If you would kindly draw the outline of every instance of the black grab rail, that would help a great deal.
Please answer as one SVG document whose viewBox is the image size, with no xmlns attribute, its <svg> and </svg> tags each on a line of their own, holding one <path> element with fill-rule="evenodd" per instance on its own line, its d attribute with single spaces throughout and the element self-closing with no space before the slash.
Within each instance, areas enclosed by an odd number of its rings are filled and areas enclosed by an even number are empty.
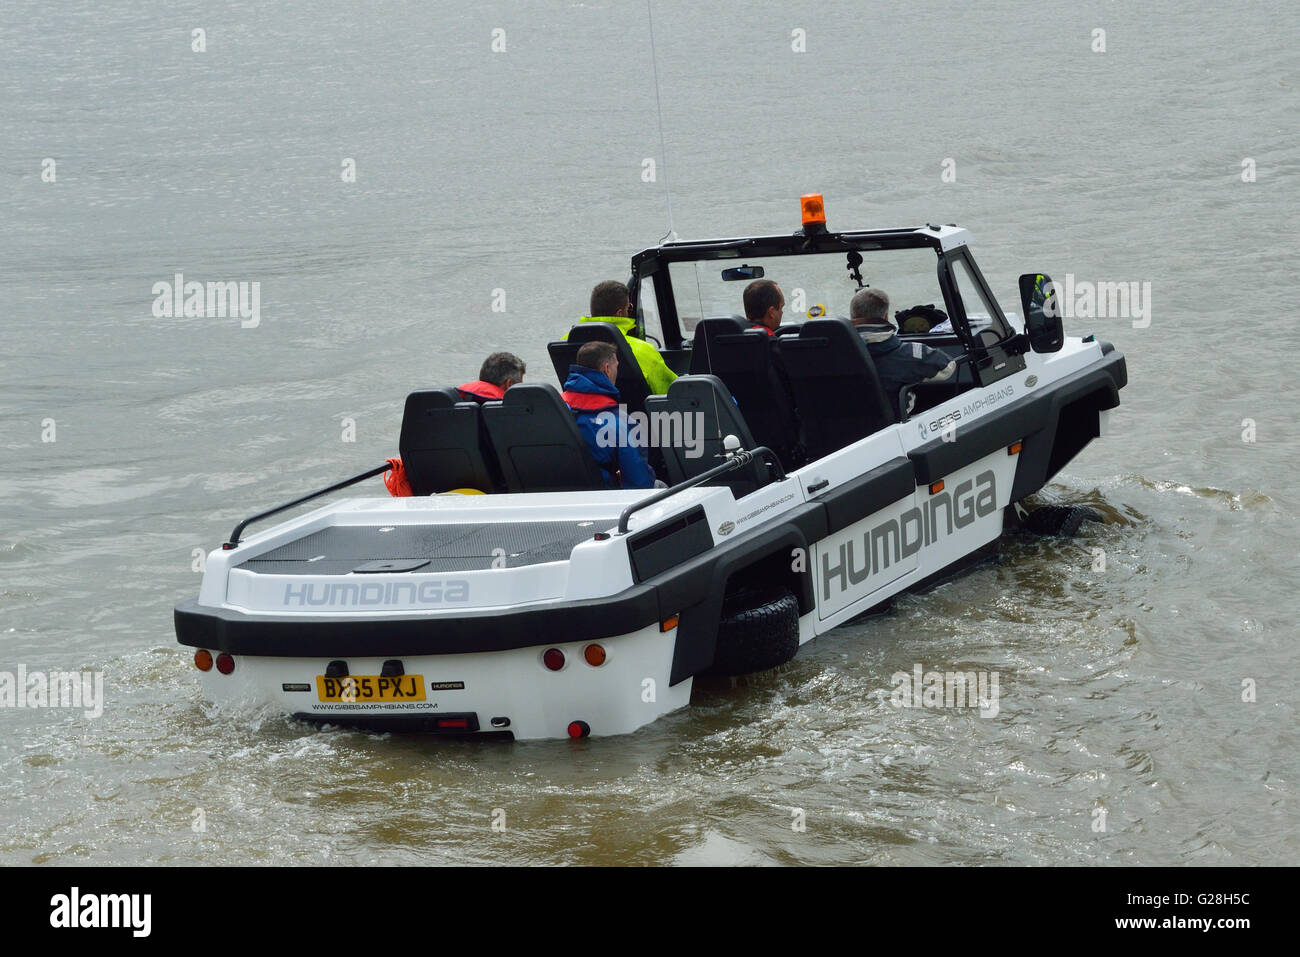
<svg viewBox="0 0 1300 957">
<path fill-rule="evenodd" d="M 775 468 L 777 481 L 784 481 L 787 476 L 779 458 L 767 446 L 761 446 L 751 450 L 739 450 L 730 454 L 728 461 L 681 483 L 658 492 L 626 507 L 620 515 L 617 533 L 621 535 L 627 533 L 629 520 L 633 513 L 661 501 L 687 489 L 700 485 L 722 474 L 747 465 L 761 455 L 765 455 L 769 465 Z"/>
<path fill-rule="evenodd" d="M 235 528 L 229 540 L 221 546 L 227 550 L 235 548 L 239 545 L 239 536 L 249 524 L 278 513 L 313 499 L 338 490 L 383 473 L 392 468 L 391 463 L 387 462 L 380 466 L 330 486 L 311 493 L 249 517 L 240 522 Z"/>
</svg>

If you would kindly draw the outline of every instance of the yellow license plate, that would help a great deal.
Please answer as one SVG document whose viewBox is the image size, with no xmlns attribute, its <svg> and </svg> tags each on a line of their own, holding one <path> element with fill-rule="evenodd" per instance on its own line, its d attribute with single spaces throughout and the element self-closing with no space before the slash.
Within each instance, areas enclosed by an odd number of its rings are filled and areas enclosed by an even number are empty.
<svg viewBox="0 0 1300 957">
<path fill-rule="evenodd" d="M 388 677 L 360 675 L 335 678 L 316 676 L 318 699 L 323 702 L 361 703 L 374 702 L 416 702 L 425 700 L 425 689 L 422 675 L 407 675 Z"/>
</svg>

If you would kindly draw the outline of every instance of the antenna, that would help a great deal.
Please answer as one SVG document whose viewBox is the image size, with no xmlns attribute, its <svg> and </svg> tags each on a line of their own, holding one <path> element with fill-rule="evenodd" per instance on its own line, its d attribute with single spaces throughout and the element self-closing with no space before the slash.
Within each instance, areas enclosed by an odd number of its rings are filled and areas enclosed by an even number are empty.
<svg viewBox="0 0 1300 957">
<path fill-rule="evenodd" d="M 667 210 L 668 228 L 667 234 L 661 238 L 660 243 L 667 241 L 675 241 L 677 237 L 674 228 L 670 192 L 667 171 L 667 158 L 659 80 L 657 70 L 657 58 L 653 27 L 652 0 L 647 0 L 647 14 L 649 22 L 649 31 L 652 55 L 652 68 L 654 80 L 658 126 L 661 144 L 661 161 Z"/>
</svg>

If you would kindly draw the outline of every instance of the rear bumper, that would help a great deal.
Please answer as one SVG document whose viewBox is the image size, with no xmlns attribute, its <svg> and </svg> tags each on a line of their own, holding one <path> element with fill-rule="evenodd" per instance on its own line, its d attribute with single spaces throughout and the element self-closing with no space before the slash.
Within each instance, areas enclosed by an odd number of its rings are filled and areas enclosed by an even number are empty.
<svg viewBox="0 0 1300 957">
<path fill-rule="evenodd" d="M 233 673 L 224 676 L 215 669 L 200 674 L 204 697 L 220 706 L 233 709 L 273 707 L 303 720 L 383 731 L 408 731 L 480 736 L 512 736 L 517 739 L 566 738 L 572 722 L 584 722 L 594 737 L 629 733 L 690 702 L 691 680 L 669 687 L 675 635 L 661 632 L 658 625 L 601 641 L 606 656 L 600 665 L 589 664 L 583 652 L 590 642 L 569 640 L 551 645 L 564 653 L 564 666 L 554 671 L 544 665 L 542 648 L 521 648 L 493 653 L 400 656 L 405 676 L 419 676 L 419 692 L 400 701 L 372 702 L 364 699 L 320 701 L 316 677 L 324 675 L 331 658 L 235 656 Z M 351 656 L 344 659 L 352 676 L 379 675 L 391 654 Z"/>
</svg>

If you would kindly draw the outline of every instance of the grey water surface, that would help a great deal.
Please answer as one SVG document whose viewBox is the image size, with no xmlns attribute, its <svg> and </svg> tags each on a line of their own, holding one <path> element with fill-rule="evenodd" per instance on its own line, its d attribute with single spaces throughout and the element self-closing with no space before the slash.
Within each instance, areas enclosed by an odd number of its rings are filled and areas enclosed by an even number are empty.
<svg viewBox="0 0 1300 957">
<path fill-rule="evenodd" d="M 722 863 L 1257 864 L 1295 861 L 1298 667 L 1296 222 L 1300 189 L 1300 8 L 1293 3 L 811 3 L 654 1 L 666 155 L 661 150 L 644 2 L 12 2 L 0 11 L 0 668 L 102 671 L 104 713 L 0 707 L 0 864 Z M 471 379 L 488 350 L 517 351 L 536 379 L 551 381 L 545 345 L 581 314 L 596 280 L 627 277 L 629 257 L 666 234 L 665 177 L 683 239 L 795 230 L 800 193 L 823 192 L 832 229 L 962 223 L 1003 306 L 1014 310 L 1019 272 L 1150 284 L 1151 320 L 1070 319 L 1066 331 L 1111 340 L 1127 357 L 1130 381 L 1109 433 L 1068 466 L 1044 497 L 1095 505 L 1109 520 L 1073 539 L 1007 538 L 999 561 L 813 642 L 784 670 L 743 683 L 699 688 L 692 706 L 630 736 L 573 742 L 470 744 L 306 727 L 278 715 L 216 712 L 201 703 L 194 667 L 172 634 L 172 606 L 198 592 L 193 552 L 216 546 L 240 517 L 393 456 L 406 392 Z M 890 675 L 916 666 L 999 672 L 1000 713 L 892 708 Z M 260 319 L 154 317 L 152 287 L 179 272 L 192 279 L 260 282 Z"/>
</svg>

